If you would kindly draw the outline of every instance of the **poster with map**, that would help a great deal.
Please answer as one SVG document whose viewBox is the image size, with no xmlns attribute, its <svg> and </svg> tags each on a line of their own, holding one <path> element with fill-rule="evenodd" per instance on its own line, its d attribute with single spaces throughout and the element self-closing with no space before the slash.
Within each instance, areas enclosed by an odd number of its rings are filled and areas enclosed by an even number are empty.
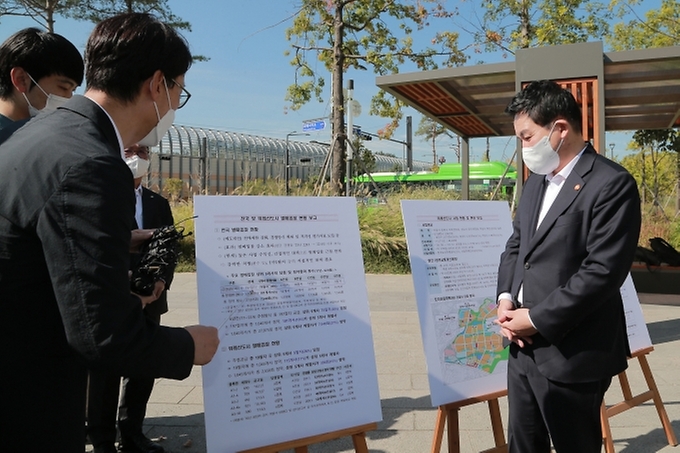
<svg viewBox="0 0 680 453">
<path fill-rule="evenodd" d="M 428 371 L 432 404 L 437 406 L 504 390 L 506 386 L 508 349 L 504 347 L 499 328 L 493 322 L 496 318 L 496 285 L 499 260 L 511 231 L 511 219 L 507 202 L 466 201 L 403 200 L 402 211 Z"/>
</svg>

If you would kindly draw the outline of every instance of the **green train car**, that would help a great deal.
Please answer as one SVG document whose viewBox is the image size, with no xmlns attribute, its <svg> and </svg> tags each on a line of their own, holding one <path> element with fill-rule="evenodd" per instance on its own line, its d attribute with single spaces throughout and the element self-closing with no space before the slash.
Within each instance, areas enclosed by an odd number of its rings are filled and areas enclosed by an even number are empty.
<svg viewBox="0 0 680 453">
<path fill-rule="evenodd" d="M 449 190 L 460 190 L 462 183 L 462 163 L 445 163 L 440 165 L 437 172 L 429 171 L 405 172 L 382 172 L 372 173 L 371 177 L 381 189 L 387 189 L 405 184 L 410 185 L 426 185 L 440 187 Z M 517 173 L 515 168 L 503 162 L 497 161 L 489 162 L 473 162 L 469 164 L 469 184 L 470 190 L 486 191 L 491 192 L 500 184 L 506 194 L 511 193 L 516 183 Z M 364 174 L 353 179 L 355 184 L 370 184 L 370 178 Z"/>
</svg>

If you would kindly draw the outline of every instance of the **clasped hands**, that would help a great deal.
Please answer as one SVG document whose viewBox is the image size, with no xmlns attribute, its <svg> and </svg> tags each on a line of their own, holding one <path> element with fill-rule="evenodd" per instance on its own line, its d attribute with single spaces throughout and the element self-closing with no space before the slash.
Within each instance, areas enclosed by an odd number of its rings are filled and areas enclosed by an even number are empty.
<svg viewBox="0 0 680 453">
<path fill-rule="evenodd" d="M 515 308 L 511 300 L 501 299 L 498 304 L 497 311 L 497 320 L 494 322 L 501 327 L 501 334 L 522 348 L 526 345 L 534 343 L 531 336 L 538 332 L 531 322 L 529 316 L 529 309 L 525 308 Z"/>
</svg>

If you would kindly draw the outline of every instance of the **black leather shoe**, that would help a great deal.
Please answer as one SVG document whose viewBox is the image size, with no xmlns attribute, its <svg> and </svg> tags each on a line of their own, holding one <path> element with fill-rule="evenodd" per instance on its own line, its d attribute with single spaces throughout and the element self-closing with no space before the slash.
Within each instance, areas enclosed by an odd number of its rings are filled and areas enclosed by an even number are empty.
<svg viewBox="0 0 680 453">
<path fill-rule="evenodd" d="M 117 453 L 117 450 L 114 444 L 114 443 L 106 443 L 95 446 L 93 450 L 93 453 Z"/>
<path fill-rule="evenodd" d="M 120 453 L 164 453 L 165 451 L 161 445 L 152 441 L 143 434 L 139 433 L 131 436 L 121 436 L 120 447 Z"/>
</svg>

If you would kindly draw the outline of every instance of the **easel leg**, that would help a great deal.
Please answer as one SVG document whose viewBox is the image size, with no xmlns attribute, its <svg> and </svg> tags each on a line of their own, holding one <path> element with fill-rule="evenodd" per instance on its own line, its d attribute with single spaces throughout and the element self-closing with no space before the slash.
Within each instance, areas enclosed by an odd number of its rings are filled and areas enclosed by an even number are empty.
<svg viewBox="0 0 680 453">
<path fill-rule="evenodd" d="M 490 417 L 494 439 L 496 447 L 501 447 L 506 445 L 505 438 L 500 411 L 498 399 L 490 399 L 488 402 Z"/>
<path fill-rule="evenodd" d="M 365 437 L 365 433 L 362 433 L 364 432 L 352 435 L 352 439 L 355 450 L 356 453 L 368 453 L 368 450 L 366 441 Z"/>
<path fill-rule="evenodd" d="M 437 416 L 435 426 L 434 436 L 432 445 L 431 449 L 431 453 L 440 453 L 442 443 L 446 420 L 446 413 L 442 406 L 439 406 L 437 410 Z"/>
<path fill-rule="evenodd" d="M 601 425 L 603 441 L 606 453 L 615 453 L 610 425 L 605 404 L 603 400 L 600 411 Z"/>
<path fill-rule="evenodd" d="M 447 428 L 448 450 L 449 453 L 460 453 L 459 425 L 459 419 L 458 417 L 459 407 L 455 407 L 451 408 L 447 408 L 446 414 L 447 420 Z"/>
<path fill-rule="evenodd" d="M 667 414 L 650 368 L 645 356 L 642 355 L 638 357 L 641 368 L 649 389 L 652 390 L 653 396 L 653 400 L 663 427 L 666 434 L 669 445 L 674 446 L 679 445 L 673 429 L 668 418 Z"/>
</svg>

